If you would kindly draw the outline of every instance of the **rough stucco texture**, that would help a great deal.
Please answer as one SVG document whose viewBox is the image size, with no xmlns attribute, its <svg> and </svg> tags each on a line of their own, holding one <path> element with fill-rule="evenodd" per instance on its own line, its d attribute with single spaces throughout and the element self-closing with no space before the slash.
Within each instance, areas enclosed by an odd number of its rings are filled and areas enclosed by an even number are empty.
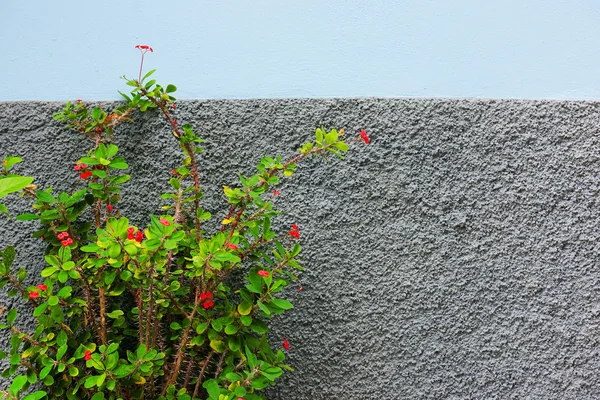
<svg viewBox="0 0 600 400">
<path fill-rule="evenodd" d="M 347 159 L 329 164 L 314 159 L 281 188 L 275 203 L 287 212 L 277 222 L 282 230 L 294 222 L 301 226 L 304 261 L 303 291 L 291 290 L 296 307 L 281 319 L 273 320 L 273 344 L 286 337 L 290 342 L 289 361 L 294 368 L 269 394 L 270 399 L 503 399 L 600 399 L 600 290 L 599 243 L 600 103 L 572 102 L 416 99 L 344 99 L 340 100 L 261 100 L 181 102 L 177 119 L 194 123 L 206 140 L 206 153 L 202 162 L 207 208 L 216 212 L 223 207 L 221 185 L 235 183 L 234 172 L 250 173 L 259 155 L 290 154 L 320 125 L 345 128 L 351 133 L 365 127 L 372 138 L 371 145 L 354 145 Z M 72 166 L 85 147 L 50 118 L 59 103 L 0 103 L 0 154 L 16 154 L 26 159 L 20 171 L 35 175 L 38 186 L 69 190 L 74 177 Z M 160 213 L 158 195 L 165 189 L 170 170 L 179 162 L 178 149 L 166 126 L 156 118 L 144 115 L 137 124 L 120 133 L 117 142 L 128 156 L 133 178 L 126 188 L 120 209 L 137 224 L 146 223 L 148 213 Z M 18 263 L 37 273 L 42 267 L 39 244 L 28 237 L 36 222 L 7 226 L 6 220 L 0 225 L 0 243 L 19 245 Z M 20 199 L 10 203 L 13 212 L 27 211 L 26 202 Z M 13 307 L 13 300 L 0 296 L 0 303 Z M 7 334 L 2 333 L 0 343 L 5 347 Z"/>
</svg>

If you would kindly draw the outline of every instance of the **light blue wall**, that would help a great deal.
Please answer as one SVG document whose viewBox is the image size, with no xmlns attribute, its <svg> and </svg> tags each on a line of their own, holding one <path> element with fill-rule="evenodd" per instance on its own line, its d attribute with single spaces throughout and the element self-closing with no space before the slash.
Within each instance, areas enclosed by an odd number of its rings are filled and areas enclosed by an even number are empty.
<svg viewBox="0 0 600 400">
<path fill-rule="evenodd" d="M 148 67 L 157 68 L 159 82 L 169 81 L 180 87 L 179 98 L 314 97 L 389 96 L 600 99 L 600 2 L 593 0 L 318 0 L 142 1 L 1 0 L 0 8 L 0 100 L 117 99 L 116 89 L 123 88 L 120 75 L 135 76 L 138 63 L 136 44 L 149 44 L 156 50 L 148 59 Z"/>
</svg>

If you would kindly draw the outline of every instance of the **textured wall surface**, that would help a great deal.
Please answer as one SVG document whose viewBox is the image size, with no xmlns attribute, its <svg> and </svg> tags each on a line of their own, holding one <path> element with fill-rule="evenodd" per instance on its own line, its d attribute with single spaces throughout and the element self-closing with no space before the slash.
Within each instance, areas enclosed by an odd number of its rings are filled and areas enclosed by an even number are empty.
<svg viewBox="0 0 600 400">
<path fill-rule="evenodd" d="M 289 362 L 296 368 L 270 394 L 271 399 L 524 399 L 600 399 L 600 245 L 600 183 L 600 102 L 497 101 L 422 99 L 355 99 L 351 100 L 261 100 L 181 102 L 178 120 L 193 122 L 207 139 L 202 178 L 207 192 L 206 208 L 222 209 L 221 184 L 234 184 L 233 172 L 250 172 L 259 154 L 290 154 L 319 126 L 345 126 L 351 133 L 365 127 L 374 141 L 368 146 L 355 146 L 345 161 L 308 161 L 282 189 L 276 201 L 287 212 L 277 221 L 284 230 L 293 221 L 301 227 L 307 271 L 303 276 L 303 291 L 292 290 L 296 307 L 283 318 L 273 321 L 273 343 L 290 340 Z M 20 172 L 35 174 L 38 186 L 67 190 L 74 176 L 72 165 L 85 147 L 50 118 L 58 103 L 0 103 L 0 154 L 18 154 L 26 160 Z M 120 208 L 139 225 L 147 221 L 147 213 L 159 213 L 158 194 L 165 189 L 170 170 L 179 160 L 177 148 L 163 122 L 146 117 L 118 136 L 118 144 L 128 153 L 132 177 Z M 10 228 L 0 223 L 0 245 L 18 244 L 18 263 L 35 272 L 42 268 L 39 245 L 28 237 L 36 222 L 24 222 Z M 12 211 L 27 211 L 26 202 L 12 201 Z M 12 301 L 0 296 L 0 304 L 12 306 Z M 6 343 L 6 333 L 0 333 L 0 347 Z"/>
</svg>

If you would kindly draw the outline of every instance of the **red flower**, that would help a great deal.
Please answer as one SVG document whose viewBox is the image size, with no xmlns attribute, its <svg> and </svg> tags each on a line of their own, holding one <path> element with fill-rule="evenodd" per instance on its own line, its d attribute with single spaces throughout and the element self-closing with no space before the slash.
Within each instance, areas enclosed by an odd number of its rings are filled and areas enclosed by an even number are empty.
<svg viewBox="0 0 600 400">
<path fill-rule="evenodd" d="M 141 243 L 143 240 L 144 235 L 143 234 L 142 230 L 138 230 L 135 236 L 135 240 L 139 243 Z"/>
<path fill-rule="evenodd" d="M 69 233 L 67 232 L 62 232 L 58 234 L 57 233 L 57 237 L 59 240 L 63 240 L 69 238 Z"/>
<path fill-rule="evenodd" d="M 290 236 L 291 236 L 297 239 L 301 238 L 300 237 L 299 231 L 295 230 L 292 230 L 289 232 Z"/>
<path fill-rule="evenodd" d="M 165 226 L 170 226 L 170 222 L 165 218 L 162 218 L 158 221 Z"/>
<path fill-rule="evenodd" d="M 360 136 L 364 141 L 367 145 L 368 144 L 370 143 L 370 139 L 367 135 L 367 132 L 365 130 L 361 130 L 360 135 Z"/>
<path fill-rule="evenodd" d="M 135 48 L 140 50 L 140 51 L 144 53 L 148 51 L 153 52 L 153 49 L 150 47 L 146 45 L 136 45 Z"/>
<path fill-rule="evenodd" d="M 207 291 L 207 292 L 202 293 L 201 292 L 200 297 L 202 301 L 207 300 L 209 300 L 213 298 L 211 292 Z"/>
<path fill-rule="evenodd" d="M 175 103 L 171 104 L 170 108 L 171 106 L 171 109 L 175 110 L 173 109 L 176 109 L 176 105 L 174 104 Z"/>
<path fill-rule="evenodd" d="M 128 232 L 127 237 L 129 240 L 133 240 L 135 239 L 134 232 L 135 228 L 133 227 L 129 227 L 127 231 Z"/>
<path fill-rule="evenodd" d="M 84 354 L 84 358 L 87 362 L 88 361 L 92 359 L 92 354 L 91 356 L 92 352 L 90 350 L 86 350 Z"/>
<path fill-rule="evenodd" d="M 303 289 L 304 288 L 300 287 L 299 286 L 298 291 L 302 291 Z"/>
<path fill-rule="evenodd" d="M 178 121 L 174 120 L 173 121 L 173 125 L 177 125 L 178 123 Z"/>
<path fill-rule="evenodd" d="M 275 189 L 273 192 L 273 195 L 276 196 L 280 194 L 280 192 L 279 191 Z"/>
<path fill-rule="evenodd" d="M 299 227 L 295 224 L 292 224 L 292 230 L 297 231 L 299 231 Z"/>
<path fill-rule="evenodd" d="M 81 103 L 83 101 L 79 99 L 76 100 L 77 103 Z"/>
<path fill-rule="evenodd" d="M 290 347 L 289 343 L 287 339 L 283 339 L 283 347 L 285 350 L 289 350 L 290 348 Z"/>
<path fill-rule="evenodd" d="M 38 289 L 44 291 L 48 289 L 47 285 L 43 284 L 39 284 L 35 287 Z"/>
<path fill-rule="evenodd" d="M 102 133 L 103 130 L 102 127 L 98 126 L 94 129 L 94 132 L 98 133 Z"/>
<path fill-rule="evenodd" d="M 73 244 L 73 240 L 70 238 L 68 238 L 66 239 L 62 241 L 61 240 L 61 245 L 65 247 L 70 246 L 68 245 Z"/>
<path fill-rule="evenodd" d="M 31 299 L 35 299 L 39 297 L 39 292 L 35 291 L 31 291 L 29 292 L 29 296 Z"/>
<path fill-rule="evenodd" d="M 206 309 L 207 309 L 213 306 L 213 301 L 211 300 L 209 300 L 203 303 L 203 308 Z"/>
<path fill-rule="evenodd" d="M 86 180 L 84 179 L 88 179 L 91 175 L 92 177 L 92 172 L 88 170 L 89 171 L 84 172 L 80 174 L 80 178 Z"/>
<path fill-rule="evenodd" d="M 259 270 L 258 273 L 259 276 L 265 277 L 269 277 L 269 272 L 264 270 Z"/>
<path fill-rule="evenodd" d="M 110 204 L 108 204 L 107 207 L 108 211 L 113 211 L 114 209 L 114 207 Z"/>
<path fill-rule="evenodd" d="M 234 250 L 238 250 L 238 248 L 235 244 L 229 243 L 227 245 L 230 249 Z"/>
</svg>

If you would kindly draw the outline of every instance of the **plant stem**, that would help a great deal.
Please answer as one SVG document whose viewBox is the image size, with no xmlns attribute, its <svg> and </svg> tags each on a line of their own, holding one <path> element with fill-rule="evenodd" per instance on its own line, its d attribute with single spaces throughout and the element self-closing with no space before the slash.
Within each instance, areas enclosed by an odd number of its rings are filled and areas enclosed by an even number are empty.
<svg viewBox="0 0 600 400">
<path fill-rule="evenodd" d="M 204 361 L 204 363 L 201 370 L 196 383 L 192 397 L 192 399 L 196 398 L 197 395 L 200 387 L 202 383 L 206 370 L 211 360 L 215 353 L 214 349 L 207 357 Z"/>
</svg>

